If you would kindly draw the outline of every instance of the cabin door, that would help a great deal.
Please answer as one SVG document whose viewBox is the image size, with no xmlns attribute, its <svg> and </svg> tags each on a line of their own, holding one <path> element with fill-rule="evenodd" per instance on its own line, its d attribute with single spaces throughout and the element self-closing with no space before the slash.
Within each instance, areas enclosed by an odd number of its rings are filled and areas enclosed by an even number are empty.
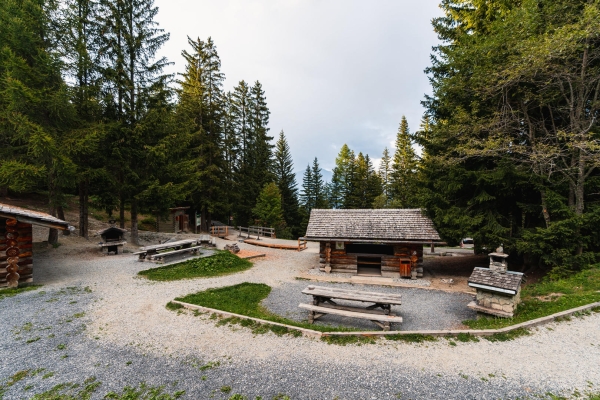
<svg viewBox="0 0 600 400">
<path fill-rule="evenodd" d="M 381 257 L 373 257 L 357 256 L 357 274 L 365 276 L 381 276 Z"/>
</svg>

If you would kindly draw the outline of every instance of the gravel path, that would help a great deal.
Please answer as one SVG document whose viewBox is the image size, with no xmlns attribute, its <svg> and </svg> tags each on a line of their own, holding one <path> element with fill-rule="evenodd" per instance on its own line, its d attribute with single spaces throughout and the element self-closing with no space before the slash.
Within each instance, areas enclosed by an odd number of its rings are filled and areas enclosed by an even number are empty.
<svg viewBox="0 0 600 400">
<path fill-rule="evenodd" d="M 83 383 L 84 379 L 94 375 L 102 384 L 93 398 L 100 399 L 107 392 L 143 382 L 168 385 L 167 391 L 185 390 L 188 399 L 226 399 L 236 392 L 253 399 L 259 395 L 268 400 L 281 392 L 293 399 L 392 399 L 398 398 L 469 399 L 524 398 L 551 392 L 556 394 L 588 391 L 590 381 L 597 392 L 600 378 L 600 314 L 542 327 L 527 336 L 508 342 L 451 343 L 445 339 L 418 345 L 381 340 L 375 345 L 336 346 L 312 339 L 254 333 L 238 326 L 218 326 L 206 315 L 195 316 L 189 312 L 178 313 L 167 310 L 164 305 L 175 297 L 210 288 L 245 282 L 263 282 L 273 287 L 273 297 L 286 290 L 287 285 L 305 286 L 307 282 L 297 282 L 294 276 L 316 265 L 319 256 L 314 253 L 261 249 L 268 256 L 255 260 L 255 267 L 242 273 L 222 277 L 171 282 L 151 282 L 135 276 L 139 270 L 151 268 L 153 264 L 137 262 L 134 255 L 100 256 L 91 242 L 77 245 L 74 240 L 56 249 L 36 249 L 35 282 L 45 285 L 42 289 L 1 300 L 0 347 L 0 384 L 19 370 L 46 368 L 43 372 L 23 380 L 8 388 L 4 399 L 29 398 L 60 383 L 71 382 Z M 437 293 L 424 289 L 408 289 L 401 313 L 411 312 L 408 296 L 436 297 Z M 231 393 L 220 392 L 223 386 L 231 386 Z M 201 369 L 211 361 L 214 368 Z M 249 245 L 241 244 L 242 248 L 253 249 Z"/>
<path fill-rule="evenodd" d="M 402 294 L 402 306 L 392 306 L 392 311 L 403 318 L 402 324 L 392 324 L 392 330 L 430 330 L 463 328 L 461 321 L 475 318 L 477 313 L 466 307 L 469 302 L 473 300 L 473 296 L 468 294 L 408 288 L 376 287 L 371 285 L 339 284 L 318 283 L 317 285 L 337 288 Z M 298 281 L 285 283 L 273 289 L 269 296 L 263 301 L 263 305 L 272 312 L 297 321 L 307 321 L 307 311 L 298 308 L 298 303 L 310 303 L 313 297 L 302 294 L 301 291 L 307 286 L 307 282 Z M 353 327 L 368 330 L 378 330 L 379 328 L 369 321 L 332 315 L 327 315 L 318 319 L 317 323 L 321 325 Z M 340 304 L 357 305 L 352 302 L 336 301 Z"/>
</svg>

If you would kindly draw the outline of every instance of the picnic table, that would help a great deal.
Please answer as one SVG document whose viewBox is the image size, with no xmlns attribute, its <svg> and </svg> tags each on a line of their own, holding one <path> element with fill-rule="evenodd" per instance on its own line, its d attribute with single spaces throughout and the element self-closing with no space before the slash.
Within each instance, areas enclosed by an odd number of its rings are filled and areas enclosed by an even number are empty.
<svg viewBox="0 0 600 400">
<path fill-rule="evenodd" d="M 390 330 L 391 323 L 401 323 L 403 318 L 391 312 L 391 305 L 401 305 L 401 295 L 397 294 L 383 293 L 334 288 L 310 285 L 301 292 L 304 294 L 313 296 L 313 300 L 312 304 L 306 304 L 302 303 L 298 306 L 309 311 L 308 319 L 309 323 L 314 323 L 315 320 L 327 314 L 331 314 L 362 319 L 366 319 L 371 321 L 386 331 Z M 364 303 L 373 303 L 366 306 L 352 306 L 339 304 L 333 299 L 340 300 L 346 300 Z"/>
<path fill-rule="evenodd" d="M 198 239 L 187 239 L 171 242 L 167 242 L 162 244 L 147 246 L 140 249 L 141 250 L 132 254 L 138 255 L 138 261 L 142 262 L 148 260 L 158 262 L 163 262 L 165 257 L 186 252 L 196 253 L 202 247 L 198 245 Z"/>
</svg>

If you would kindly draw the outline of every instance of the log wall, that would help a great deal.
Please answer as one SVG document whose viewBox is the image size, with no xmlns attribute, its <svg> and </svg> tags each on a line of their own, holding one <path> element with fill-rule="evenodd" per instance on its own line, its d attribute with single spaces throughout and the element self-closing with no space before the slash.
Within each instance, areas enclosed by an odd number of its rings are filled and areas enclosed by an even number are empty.
<svg viewBox="0 0 600 400">
<path fill-rule="evenodd" d="M 9 247 L 17 247 L 19 251 L 17 264 L 18 268 L 17 272 L 20 276 L 18 280 L 19 284 L 33 281 L 33 254 L 32 231 L 32 224 L 18 222 L 14 227 L 17 234 L 16 241 L 16 246 L 8 246 L 11 244 L 7 238 L 7 231 L 6 218 L 0 218 L 0 287 L 4 287 L 8 286 L 6 278 L 7 274 L 8 261 L 7 251 Z"/>
<path fill-rule="evenodd" d="M 320 264 L 326 264 L 326 249 L 327 243 L 330 243 L 330 264 L 333 272 L 338 272 L 357 273 L 357 255 L 346 254 L 347 245 L 353 242 L 344 242 L 344 250 L 336 250 L 336 242 L 320 242 Z M 417 252 L 418 260 L 418 264 L 422 264 L 423 260 L 423 244 L 395 244 L 390 246 L 394 246 L 394 255 L 382 255 L 374 254 L 373 257 L 381 257 L 381 268 L 382 272 L 399 272 L 400 260 L 401 257 L 410 257 L 415 250 Z"/>
</svg>

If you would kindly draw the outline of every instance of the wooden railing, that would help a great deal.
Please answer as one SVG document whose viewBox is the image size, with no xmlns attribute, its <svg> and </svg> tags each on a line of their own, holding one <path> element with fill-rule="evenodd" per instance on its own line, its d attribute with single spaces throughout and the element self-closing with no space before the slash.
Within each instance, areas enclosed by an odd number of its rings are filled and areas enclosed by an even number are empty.
<svg viewBox="0 0 600 400">
<path fill-rule="evenodd" d="M 239 226 L 238 228 L 239 232 L 238 237 L 241 237 L 243 233 L 246 233 L 248 239 L 252 234 L 252 236 L 256 235 L 256 239 L 260 239 L 260 236 L 268 236 L 275 239 L 275 228 L 256 226 L 245 227 Z"/>
<path fill-rule="evenodd" d="M 307 247 L 307 240 L 301 240 L 301 238 L 298 238 L 298 251 L 301 251 L 306 249 Z"/>
<path fill-rule="evenodd" d="M 222 238 L 227 236 L 229 227 L 224 225 L 221 226 L 211 226 L 210 229 L 210 233 L 213 237 L 214 236 Z"/>
</svg>

